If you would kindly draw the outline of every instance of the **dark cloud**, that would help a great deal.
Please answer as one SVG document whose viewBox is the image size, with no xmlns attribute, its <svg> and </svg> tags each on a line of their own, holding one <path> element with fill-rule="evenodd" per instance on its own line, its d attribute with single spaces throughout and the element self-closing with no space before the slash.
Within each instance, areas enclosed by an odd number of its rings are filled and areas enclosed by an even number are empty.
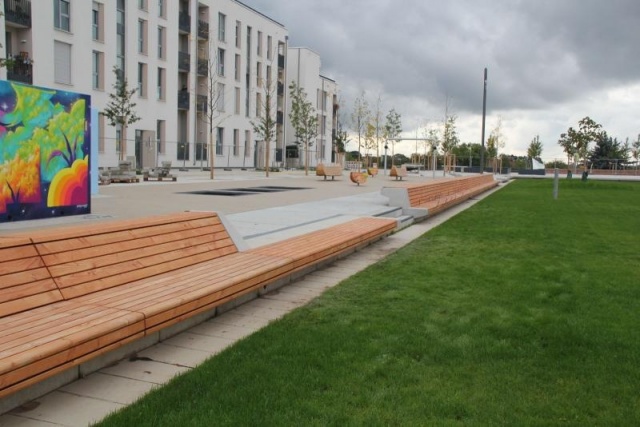
<svg viewBox="0 0 640 427">
<path fill-rule="evenodd" d="M 640 2 L 633 0 L 465 0 L 447 2 L 419 0 L 371 1 L 303 0 L 247 0 L 242 1 L 288 27 L 291 45 L 310 47 L 321 55 L 324 74 L 345 79 L 338 82 L 342 89 L 354 93 L 373 85 L 382 89 L 388 97 L 417 97 L 433 104 L 441 104 L 446 97 L 453 98 L 459 111 L 476 111 L 481 104 L 483 67 L 489 67 L 490 108 L 500 110 L 549 108 L 606 88 L 640 81 L 640 57 L 637 46 L 640 35 Z"/>
</svg>

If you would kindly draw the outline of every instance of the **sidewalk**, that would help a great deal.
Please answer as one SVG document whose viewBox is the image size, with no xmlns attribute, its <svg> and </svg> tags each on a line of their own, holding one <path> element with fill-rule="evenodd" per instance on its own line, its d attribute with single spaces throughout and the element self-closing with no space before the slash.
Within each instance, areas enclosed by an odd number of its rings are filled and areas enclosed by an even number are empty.
<svg viewBox="0 0 640 427">
<path fill-rule="evenodd" d="M 12 427 L 61 425 L 66 426 L 86 426 L 101 419 L 109 413 L 131 403 L 150 390 L 166 382 L 175 375 L 189 370 L 213 355 L 292 310 L 303 305 L 348 277 L 375 263 L 476 202 L 490 192 L 455 207 L 435 217 L 409 227 L 278 290 L 241 305 L 143 351 L 135 359 L 125 360 L 65 386 L 39 399 L 0 417 L 0 426 Z M 386 198 L 380 196 L 379 188 L 391 182 L 388 177 L 379 176 L 368 181 L 367 186 L 358 187 L 345 175 L 339 182 L 321 181 L 316 177 L 290 174 L 276 179 L 259 179 L 253 176 L 242 179 L 227 175 L 214 182 L 196 182 L 196 178 L 180 185 L 169 183 L 122 184 L 111 188 L 101 187 L 101 196 L 94 198 L 94 214 L 88 218 L 63 218 L 68 223 L 95 221 L 108 218 L 153 215 L 156 207 L 172 208 L 169 212 L 178 210 L 203 210 L 203 205 L 226 215 L 228 220 L 250 246 L 256 246 L 361 216 L 384 214 L 393 208 L 386 205 Z M 241 196 L 216 196 L 188 195 L 179 209 L 168 199 L 179 198 L 179 193 L 203 189 L 225 189 L 263 185 L 276 186 L 311 187 L 312 191 L 294 190 L 276 193 Z M 54 227 L 61 218 L 40 223 L 37 227 Z M 23 232 L 33 227 L 24 226 L 12 231 Z M 410 176 L 409 181 L 429 179 Z"/>
</svg>

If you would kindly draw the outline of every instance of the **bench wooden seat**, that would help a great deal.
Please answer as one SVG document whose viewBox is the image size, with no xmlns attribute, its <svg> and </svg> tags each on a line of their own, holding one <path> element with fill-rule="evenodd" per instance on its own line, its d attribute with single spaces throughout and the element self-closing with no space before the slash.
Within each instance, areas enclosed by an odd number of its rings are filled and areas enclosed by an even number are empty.
<svg viewBox="0 0 640 427">
<path fill-rule="evenodd" d="M 391 177 L 395 177 L 396 180 L 400 180 L 401 182 L 402 178 L 409 176 L 408 175 L 408 170 L 407 170 L 405 165 L 400 166 L 402 167 L 396 167 L 395 165 L 391 167 L 390 175 Z"/>
<path fill-rule="evenodd" d="M 399 206 L 418 219 L 434 215 L 486 191 L 498 185 L 491 174 L 484 174 L 475 176 L 454 178 L 446 178 L 420 183 L 406 184 L 401 187 L 386 187 L 381 190 L 382 194 L 390 198 L 390 204 Z M 426 211 L 421 215 L 420 210 Z"/>
<path fill-rule="evenodd" d="M 342 176 L 342 166 L 338 165 L 331 166 L 320 163 L 316 167 L 316 176 L 323 176 L 325 181 L 329 175 L 333 181 L 336 176 Z"/>
<path fill-rule="evenodd" d="M 0 399 L 45 379 L 170 326 L 251 292 L 256 292 L 277 281 L 300 271 L 313 268 L 322 262 L 352 251 L 393 231 L 396 225 L 395 219 L 364 218 L 251 250 L 240 251 L 219 216 L 213 212 L 185 212 L 176 214 L 39 231 L 27 237 L 0 238 L 0 331 Z"/>
</svg>

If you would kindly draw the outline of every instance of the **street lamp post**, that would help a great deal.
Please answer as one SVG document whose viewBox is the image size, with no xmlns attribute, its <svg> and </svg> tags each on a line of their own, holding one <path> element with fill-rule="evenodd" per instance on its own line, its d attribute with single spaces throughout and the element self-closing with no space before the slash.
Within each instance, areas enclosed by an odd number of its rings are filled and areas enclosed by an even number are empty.
<svg viewBox="0 0 640 427">
<path fill-rule="evenodd" d="M 384 149 L 384 174 L 386 177 L 387 173 L 387 154 L 388 146 L 387 142 L 385 142 Z"/>
</svg>

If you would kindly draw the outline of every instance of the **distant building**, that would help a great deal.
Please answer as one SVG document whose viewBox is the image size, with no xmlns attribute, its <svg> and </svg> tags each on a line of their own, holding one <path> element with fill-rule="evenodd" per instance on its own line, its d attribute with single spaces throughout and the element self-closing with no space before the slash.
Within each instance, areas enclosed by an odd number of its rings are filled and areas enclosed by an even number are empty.
<svg viewBox="0 0 640 427">
<path fill-rule="evenodd" d="M 112 70 L 115 66 L 124 73 L 130 88 L 138 88 L 134 100 L 137 114 L 142 119 L 127 128 L 126 158 L 134 158 L 138 168 L 152 167 L 171 160 L 174 166 L 203 167 L 209 166 L 207 109 L 210 82 L 220 96 L 216 106 L 220 114 L 213 130 L 215 167 L 264 167 L 264 147 L 254 134 L 252 122 L 256 121 L 268 86 L 274 95 L 277 123 L 276 141 L 271 144 L 273 165 L 284 166 L 285 144 L 291 143 L 291 134 L 285 127 L 287 117 L 287 70 L 299 68 L 305 76 L 304 87 L 317 105 L 320 122 L 316 159 L 330 161 L 336 85 L 332 80 L 319 76 L 319 56 L 305 49 L 305 58 L 287 66 L 288 31 L 283 25 L 236 0 L 84 0 L 80 1 L 60 0 L 32 2 L 28 0 L 3 0 L 4 16 L 0 17 L 0 25 L 6 35 L 0 55 L 12 59 L 11 68 L 0 70 L 1 78 L 92 95 L 92 107 L 102 111 L 107 104 L 116 77 Z M 98 116 L 98 161 L 100 167 L 118 166 L 120 130 L 110 126 L 106 117 Z M 209 69 L 213 64 L 216 75 L 209 80 Z"/>
</svg>

